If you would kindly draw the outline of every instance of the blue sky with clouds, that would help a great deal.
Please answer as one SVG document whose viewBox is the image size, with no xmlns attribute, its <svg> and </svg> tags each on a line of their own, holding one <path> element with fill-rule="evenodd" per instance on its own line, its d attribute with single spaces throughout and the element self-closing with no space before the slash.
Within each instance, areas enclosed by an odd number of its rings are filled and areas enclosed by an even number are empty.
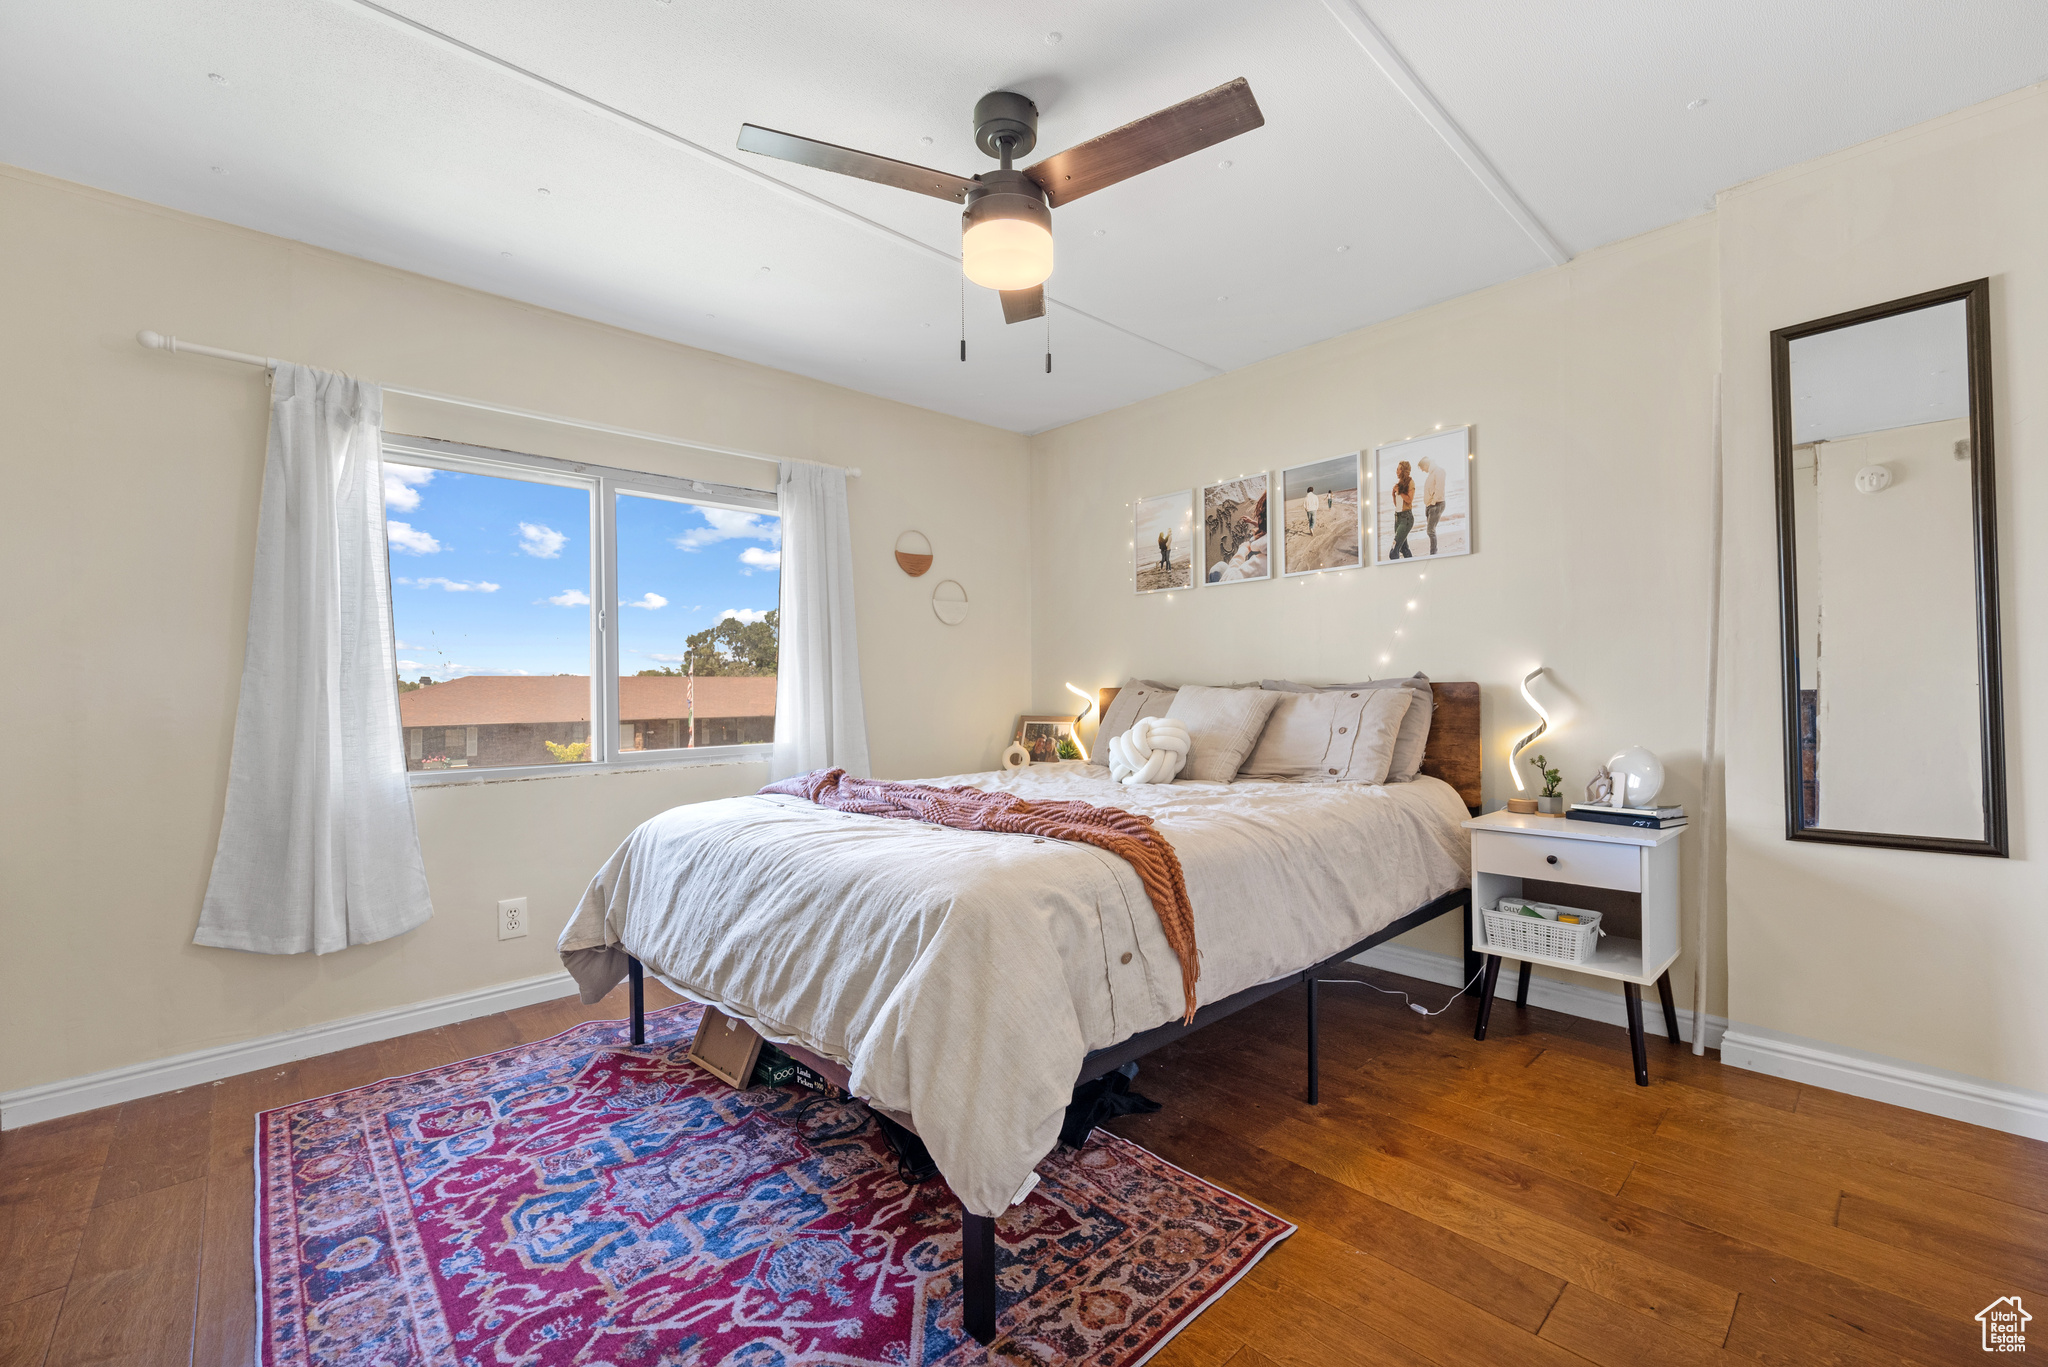
<svg viewBox="0 0 2048 1367">
<path fill-rule="evenodd" d="M 587 674 L 590 670 L 590 499 L 586 490 L 386 463 L 385 489 L 400 675 L 444 679 L 473 674 Z M 772 516 L 621 494 L 618 509 L 621 673 L 629 674 L 681 658 L 686 636 L 732 614 L 751 621 L 778 605 L 780 521 Z"/>
</svg>

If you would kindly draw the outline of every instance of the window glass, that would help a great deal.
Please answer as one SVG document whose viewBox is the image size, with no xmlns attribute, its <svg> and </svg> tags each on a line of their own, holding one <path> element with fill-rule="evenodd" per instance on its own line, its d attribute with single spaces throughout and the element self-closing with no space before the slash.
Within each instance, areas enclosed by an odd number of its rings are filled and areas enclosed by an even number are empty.
<svg viewBox="0 0 2048 1367">
<path fill-rule="evenodd" d="M 721 509 L 641 494 L 619 493 L 615 502 L 619 599 L 619 754 L 773 741 L 774 734 L 781 528 L 774 513 Z"/>
<path fill-rule="evenodd" d="M 400 696 L 409 771 L 583 762 L 589 759 L 591 710 L 591 490 L 478 473 L 459 473 L 386 461 L 385 492 Z"/>
</svg>

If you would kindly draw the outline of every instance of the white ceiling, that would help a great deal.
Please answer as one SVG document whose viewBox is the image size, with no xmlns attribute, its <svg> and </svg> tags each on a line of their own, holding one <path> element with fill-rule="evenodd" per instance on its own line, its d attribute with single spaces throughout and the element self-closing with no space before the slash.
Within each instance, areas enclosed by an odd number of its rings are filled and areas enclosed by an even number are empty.
<svg viewBox="0 0 2048 1367">
<path fill-rule="evenodd" d="M 1543 267 L 1546 257 L 1371 59 L 1339 17 L 1349 0 L 1111 0 L 712 3 L 708 0 L 390 0 L 386 14 L 367 0 L 0 0 L 0 161 L 1018 431 L 1040 431 Z M 1574 253 L 1703 211 L 1718 189 L 2048 76 L 2048 7 L 2039 0 L 1666 0 L 1362 0 L 1363 10 L 1548 232 Z M 990 165 L 972 146 L 969 114 L 986 89 L 1021 89 L 1041 106 L 1041 153 L 1054 151 L 1242 75 L 1266 113 L 1265 128 L 1055 211 L 1058 266 L 1049 286 L 1055 374 L 1043 374 L 1043 324 L 1002 325 L 995 296 L 967 287 L 968 364 L 959 363 L 958 210 L 945 202 L 735 152 L 738 125 L 747 120 L 969 175 Z M 137 318 L 136 325 L 178 331 L 180 319 Z M 232 349 L 256 339 L 196 337 Z"/>
</svg>

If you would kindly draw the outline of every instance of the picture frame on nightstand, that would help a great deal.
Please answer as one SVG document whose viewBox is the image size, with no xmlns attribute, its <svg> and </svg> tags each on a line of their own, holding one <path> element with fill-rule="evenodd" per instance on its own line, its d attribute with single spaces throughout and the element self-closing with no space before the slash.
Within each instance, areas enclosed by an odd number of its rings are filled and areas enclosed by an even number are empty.
<svg viewBox="0 0 2048 1367">
<path fill-rule="evenodd" d="M 1077 715 L 1047 714 L 1043 715 L 1023 714 L 1018 717 L 1013 735 L 1013 743 L 1023 746 L 1033 764 L 1055 763 L 1064 760 L 1085 760 L 1089 756 L 1080 741 L 1077 728 L 1083 714 Z"/>
</svg>

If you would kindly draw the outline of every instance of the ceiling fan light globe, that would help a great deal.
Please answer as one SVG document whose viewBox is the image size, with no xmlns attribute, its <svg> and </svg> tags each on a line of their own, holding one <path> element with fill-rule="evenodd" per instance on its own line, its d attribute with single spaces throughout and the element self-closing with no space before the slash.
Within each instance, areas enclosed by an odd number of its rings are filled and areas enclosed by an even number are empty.
<svg viewBox="0 0 2048 1367">
<path fill-rule="evenodd" d="M 980 286 L 1001 291 L 1028 289 L 1042 284 L 1054 270 L 1054 248 L 1052 234 L 1042 225 L 1027 219 L 989 218 L 968 225 L 963 234 L 963 268 L 967 279 Z"/>
</svg>

